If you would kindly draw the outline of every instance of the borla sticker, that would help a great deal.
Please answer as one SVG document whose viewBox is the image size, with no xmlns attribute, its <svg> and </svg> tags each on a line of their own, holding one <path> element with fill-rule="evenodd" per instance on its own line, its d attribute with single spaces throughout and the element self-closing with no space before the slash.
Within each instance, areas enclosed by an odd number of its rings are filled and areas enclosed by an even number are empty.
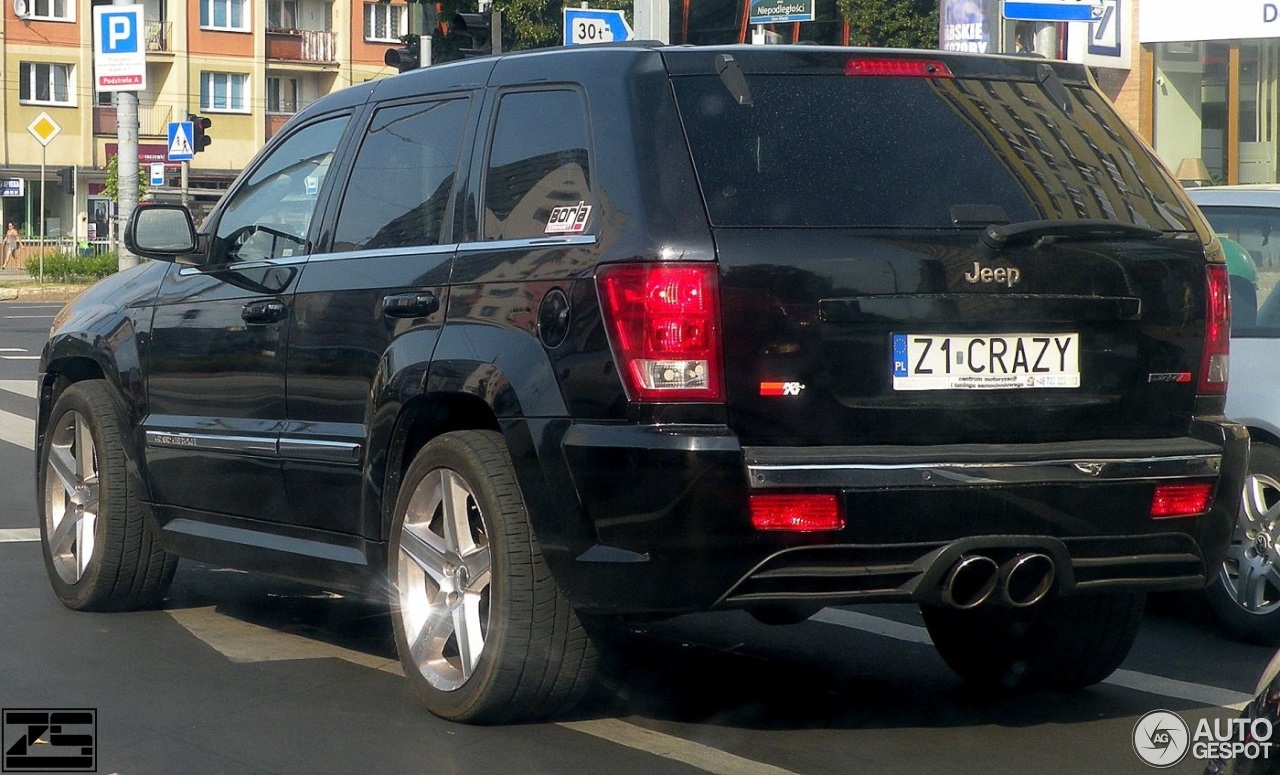
<svg viewBox="0 0 1280 775">
<path fill-rule="evenodd" d="M 793 382 L 760 382 L 760 396 L 799 396 L 806 386 L 802 383 L 791 381 Z"/>
<path fill-rule="evenodd" d="M 574 233 L 580 233 L 584 231 L 592 206 L 586 205 L 583 200 L 575 205 L 552 208 L 544 233 L 551 234 Z"/>
</svg>

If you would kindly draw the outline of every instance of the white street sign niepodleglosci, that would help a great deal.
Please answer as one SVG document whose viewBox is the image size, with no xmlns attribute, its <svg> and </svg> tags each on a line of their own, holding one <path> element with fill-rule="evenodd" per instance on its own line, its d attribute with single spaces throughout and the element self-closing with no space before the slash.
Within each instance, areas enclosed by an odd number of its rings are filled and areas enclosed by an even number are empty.
<svg viewBox="0 0 1280 775">
<path fill-rule="evenodd" d="M 42 145 L 47 147 L 50 142 L 61 130 L 60 125 L 46 112 L 42 111 L 27 127 L 28 132 L 32 134 Z"/>
<path fill-rule="evenodd" d="M 101 92 L 130 91 L 144 91 L 146 87 L 146 58 L 143 22 L 144 7 L 140 5 L 108 5 L 93 7 L 94 31 L 94 60 L 95 90 Z"/>
</svg>

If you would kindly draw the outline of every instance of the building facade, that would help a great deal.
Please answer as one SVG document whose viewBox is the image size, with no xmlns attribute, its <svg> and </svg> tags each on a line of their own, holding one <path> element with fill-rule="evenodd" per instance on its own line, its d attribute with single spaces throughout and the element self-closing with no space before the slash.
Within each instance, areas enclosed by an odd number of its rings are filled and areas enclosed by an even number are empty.
<svg viewBox="0 0 1280 775">
<path fill-rule="evenodd" d="M 143 0 L 147 88 L 139 93 L 139 163 L 167 162 L 168 124 L 196 114 L 210 118 L 212 143 L 189 164 L 189 198 L 197 213 L 209 208 L 237 173 L 292 114 L 319 97 L 345 87 L 394 73 L 384 62 L 385 50 L 400 45 L 400 36 L 408 30 L 410 8 L 403 1 L 309 0 Z M 95 92 L 93 7 L 112 4 L 107 0 L 18 0 L 4 3 L 0 24 L 0 62 L 6 87 L 0 111 L 4 142 L 0 147 L 0 221 L 16 224 L 23 233 L 68 239 L 106 239 L 112 204 L 102 195 L 109 161 L 117 149 L 116 111 L 112 94 Z M 165 163 L 165 184 L 151 188 L 156 197 L 180 197 L 180 163 Z M 28 128 L 43 112 L 61 129 L 44 147 Z"/>
</svg>

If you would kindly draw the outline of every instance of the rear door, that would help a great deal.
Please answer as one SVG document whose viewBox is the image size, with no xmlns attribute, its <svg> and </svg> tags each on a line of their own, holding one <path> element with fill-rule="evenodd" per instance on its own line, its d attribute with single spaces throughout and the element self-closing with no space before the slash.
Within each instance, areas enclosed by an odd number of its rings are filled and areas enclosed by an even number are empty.
<svg viewBox="0 0 1280 775">
<path fill-rule="evenodd" d="M 455 251 L 451 225 L 463 148 L 468 148 L 474 98 L 467 92 L 379 105 L 357 148 L 349 179 L 343 189 L 328 250 L 310 257 L 296 293 L 289 338 L 288 422 L 282 434 L 280 450 L 291 504 L 280 518 L 306 526 L 350 534 L 378 536 L 379 514 L 363 514 L 370 449 L 385 449 L 397 411 L 378 411 L 419 392 L 446 312 L 449 276 Z"/>
<path fill-rule="evenodd" d="M 676 93 L 721 261 L 727 398 L 731 424 L 747 444 L 831 444 L 1018 443 L 1185 434 L 1193 408 L 1204 330 L 1206 285 L 1204 247 L 1185 199 L 1089 83 L 1030 61 L 857 59 L 842 51 L 757 59 L 749 52 L 722 70 L 741 69 L 742 80 L 697 69 L 695 55 L 672 66 Z M 990 226 L 1006 238 L 982 238 Z"/>
</svg>

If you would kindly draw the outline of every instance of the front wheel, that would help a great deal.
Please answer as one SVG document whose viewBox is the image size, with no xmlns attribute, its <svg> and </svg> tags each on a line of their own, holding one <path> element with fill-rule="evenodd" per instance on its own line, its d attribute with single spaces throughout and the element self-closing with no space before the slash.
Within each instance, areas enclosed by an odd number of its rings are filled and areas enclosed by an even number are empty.
<svg viewBox="0 0 1280 775">
<path fill-rule="evenodd" d="M 408 468 L 394 512 L 388 570 L 393 584 L 393 625 L 398 652 L 412 689 L 431 712 L 446 719 L 476 723 L 511 722 L 564 712 L 582 697 L 591 684 L 597 661 L 595 646 L 552 578 L 531 528 L 507 448 L 498 432 L 463 431 L 444 434 L 425 445 Z"/>
<path fill-rule="evenodd" d="M 1251 448 L 1248 469 L 1233 537 L 1223 564 L 1214 575 L 1206 592 L 1210 607 L 1225 630 L 1237 639 L 1273 646 L 1280 641 L 1280 448 L 1256 441 Z"/>
<path fill-rule="evenodd" d="M 69 608 L 88 611 L 129 610 L 156 606 L 161 602 L 175 572 L 178 559 L 159 548 L 139 497 L 140 486 L 124 451 L 125 434 L 105 381 L 92 380 L 73 384 L 61 394 L 53 408 L 40 450 L 39 487 L 40 529 L 45 562 L 55 594 Z"/>
<path fill-rule="evenodd" d="M 992 688 L 1077 690 L 1101 682 L 1121 665 L 1136 638 L 1146 597 L 1139 593 L 1113 593 L 1054 598 L 1023 610 L 990 605 L 964 610 L 922 605 L 925 623 L 937 650 L 954 672 L 968 681 Z"/>
</svg>

